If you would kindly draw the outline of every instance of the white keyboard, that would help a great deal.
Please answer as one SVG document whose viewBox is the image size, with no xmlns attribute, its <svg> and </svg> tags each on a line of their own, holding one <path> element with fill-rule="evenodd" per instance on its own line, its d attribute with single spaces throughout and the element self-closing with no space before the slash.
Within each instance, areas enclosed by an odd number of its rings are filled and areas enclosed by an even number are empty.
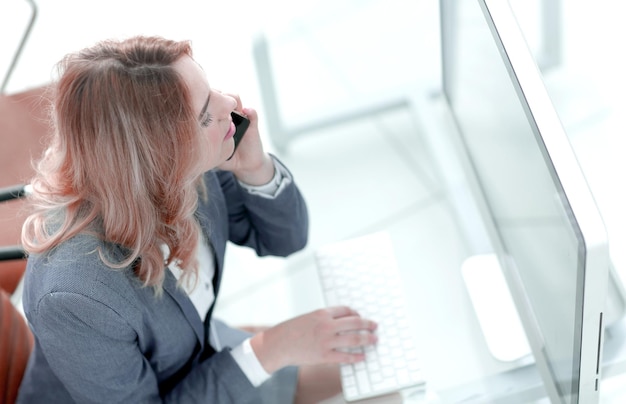
<svg viewBox="0 0 626 404">
<path fill-rule="evenodd" d="M 413 334 L 409 324 L 402 283 L 399 275 L 390 237 L 385 231 L 366 236 L 338 242 L 322 247 L 316 251 L 316 261 L 324 295 L 327 306 L 346 305 L 354 309 L 362 316 L 378 322 L 378 342 L 376 346 L 363 348 L 366 355 L 366 361 L 354 364 L 341 364 L 343 394 L 345 399 L 351 401 L 382 395 L 425 383 L 422 373 Z"/>
</svg>

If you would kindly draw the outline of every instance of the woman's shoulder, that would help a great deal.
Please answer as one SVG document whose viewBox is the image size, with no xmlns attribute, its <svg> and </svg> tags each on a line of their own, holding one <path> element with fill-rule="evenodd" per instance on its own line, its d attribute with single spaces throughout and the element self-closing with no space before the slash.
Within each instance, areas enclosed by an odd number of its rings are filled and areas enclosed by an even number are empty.
<svg viewBox="0 0 626 404">
<path fill-rule="evenodd" d="M 90 295 L 103 288 L 121 291 L 122 289 L 134 288 L 133 282 L 140 283 L 133 279 L 131 267 L 113 268 L 107 264 L 106 260 L 113 262 L 124 254 L 122 249 L 103 241 L 95 235 L 82 233 L 71 238 L 43 253 L 29 255 L 25 277 L 25 287 L 40 297 L 48 293 L 61 292 L 75 293 L 85 295 Z"/>
<path fill-rule="evenodd" d="M 102 266 L 106 266 L 105 260 L 114 260 L 118 257 L 123 257 L 123 252 L 122 248 L 110 243 L 105 242 L 95 234 L 87 233 L 81 233 L 64 241 L 42 253 L 33 254 L 28 257 L 29 264 L 41 267 L 49 267 L 71 271 L 75 269 L 79 269 L 83 272 L 88 273 L 93 272 Z"/>
</svg>

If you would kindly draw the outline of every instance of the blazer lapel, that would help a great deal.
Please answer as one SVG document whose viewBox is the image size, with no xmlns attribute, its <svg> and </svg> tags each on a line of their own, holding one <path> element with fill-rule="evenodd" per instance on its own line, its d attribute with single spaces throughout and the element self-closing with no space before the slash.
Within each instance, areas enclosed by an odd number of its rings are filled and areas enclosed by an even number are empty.
<svg viewBox="0 0 626 404">
<path fill-rule="evenodd" d="M 177 281 L 173 274 L 167 269 L 165 273 L 165 279 L 163 285 L 164 291 L 169 294 L 178 305 L 183 313 L 185 317 L 192 327 L 198 339 L 201 343 L 203 350 L 204 346 L 205 336 L 204 325 L 191 301 L 184 291 L 177 286 Z"/>
</svg>

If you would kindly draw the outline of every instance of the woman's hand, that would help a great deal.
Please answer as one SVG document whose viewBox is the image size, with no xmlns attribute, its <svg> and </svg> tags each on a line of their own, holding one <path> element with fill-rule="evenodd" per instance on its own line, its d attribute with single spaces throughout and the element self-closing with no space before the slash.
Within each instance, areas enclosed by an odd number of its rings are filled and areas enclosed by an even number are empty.
<svg viewBox="0 0 626 404">
<path fill-rule="evenodd" d="M 232 157 L 224 163 L 220 164 L 218 168 L 233 172 L 238 179 L 247 184 L 252 185 L 263 185 L 269 182 L 274 176 L 274 165 L 269 155 L 264 151 L 258 128 L 258 115 L 257 111 L 251 108 L 243 108 L 242 103 L 239 96 L 235 94 L 226 94 L 232 97 L 237 101 L 236 111 L 244 115 L 250 120 L 250 124 L 236 150 Z"/>
<path fill-rule="evenodd" d="M 355 311 L 345 306 L 337 306 L 314 311 L 284 322 L 259 333 L 252 337 L 251 342 L 252 347 L 257 357 L 267 372 L 271 373 L 285 366 L 294 365 L 298 366 L 305 365 L 351 363 L 364 360 L 364 353 L 351 353 L 348 349 L 371 345 L 377 343 L 377 337 L 374 332 L 378 326 L 375 322 L 363 318 Z"/>
</svg>

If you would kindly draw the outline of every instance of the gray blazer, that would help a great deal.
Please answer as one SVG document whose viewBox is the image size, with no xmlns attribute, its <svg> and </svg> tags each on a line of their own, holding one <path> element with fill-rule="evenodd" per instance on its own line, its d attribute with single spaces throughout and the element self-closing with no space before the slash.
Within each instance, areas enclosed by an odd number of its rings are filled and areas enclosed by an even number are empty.
<svg viewBox="0 0 626 404">
<path fill-rule="evenodd" d="M 252 386 L 227 349 L 216 353 L 205 341 L 205 327 L 189 298 L 176 284 L 175 277 L 167 270 L 162 298 L 155 297 L 152 288 L 144 288 L 130 269 L 112 270 L 100 260 L 96 249 L 104 245 L 96 237 L 82 234 L 64 243 L 45 255 L 30 256 L 27 266 L 23 299 L 25 312 L 35 335 L 35 344 L 20 391 L 18 403 L 146 403 L 161 402 L 184 403 L 241 403 L 257 401 L 259 392 Z M 243 189 L 230 172 L 210 171 L 204 176 L 209 192 L 208 204 L 200 201 L 197 216 L 206 237 L 211 242 L 216 258 L 215 294 L 219 289 L 227 240 L 254 248 L 258 255 L 286 256 L 303 248 L 307 242 L 308 218 L 304 200 L 293 181 L 273 200 L 254 195 Z"/>
</svg>

